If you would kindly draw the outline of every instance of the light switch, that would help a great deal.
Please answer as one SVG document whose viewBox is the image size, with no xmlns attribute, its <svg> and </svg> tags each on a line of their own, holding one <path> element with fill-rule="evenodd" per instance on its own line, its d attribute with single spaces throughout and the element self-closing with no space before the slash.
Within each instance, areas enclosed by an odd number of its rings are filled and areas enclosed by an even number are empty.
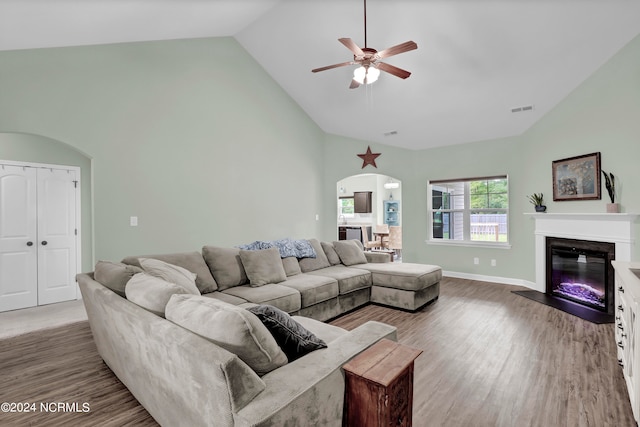
<svg viewBox="0 0 640 427">
<path fill-rule="evenodd" d="M 138 217 L 136 216 L 131 216 L 130 219 L 130 226 L 138 226 Z"/>
</svg>

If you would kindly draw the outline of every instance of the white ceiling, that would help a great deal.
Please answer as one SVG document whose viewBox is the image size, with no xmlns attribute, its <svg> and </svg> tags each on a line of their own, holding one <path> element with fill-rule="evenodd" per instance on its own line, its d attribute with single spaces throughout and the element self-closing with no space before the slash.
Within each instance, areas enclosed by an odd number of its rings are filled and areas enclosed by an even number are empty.
<svg viewBox="0 0 640 427">
<path fill-rule="evenodd" d="M 640 32 L 640 0 L 421 0 L 367 0 L 368 45 L 379 50 L 410 40 L 418 43 L 418 49 L 390 58 L 386 62 L 413 72 L 406 81 L 383 72 L 377 83 L 354 90 L 348 88 L 355 65 L 313 74 L 310 69 L 351 60 L 353 55 L 336 39 L 347 36 L 363 47 L 364 39 L 362 0 L 0 0 L 0 50 L 4 50 L 233 35 L 325 132 L 413 149 L 472 142 L 521 134 L 559 102 Z M 534 104 L 532 112 L 512 113 L 511 108 Z M 383 134 L 398 131 L 392 137 Z"/>
</svg>

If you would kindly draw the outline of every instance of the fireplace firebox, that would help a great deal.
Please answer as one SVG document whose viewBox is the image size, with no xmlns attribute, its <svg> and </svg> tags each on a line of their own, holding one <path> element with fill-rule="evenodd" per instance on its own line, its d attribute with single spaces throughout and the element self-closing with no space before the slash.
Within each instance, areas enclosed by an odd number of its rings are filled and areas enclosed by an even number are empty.
<svg viewBox="0 0 640 427">
<path fill-rule="evenodd" d="M 611 262 L 615 257 L 615 244 L 606 242 L 579 240 L 551 237 L 546 237 L 546 296 L 554 298 L 560 298 L 606 314 L 613 315 L 615 310 L 614 297 L 614 272 Z"/>
</svg>

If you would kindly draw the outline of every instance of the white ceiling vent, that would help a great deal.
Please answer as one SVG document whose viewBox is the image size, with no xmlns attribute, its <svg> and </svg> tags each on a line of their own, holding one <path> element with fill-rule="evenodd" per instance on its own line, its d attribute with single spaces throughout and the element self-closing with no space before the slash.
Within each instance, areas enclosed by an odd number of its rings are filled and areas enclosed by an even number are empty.
<svg viewBox="0 0 640 427">
<path fill-rule="evenodd" d="M 511 110 L 512 113 L 524 112 L 531 111 L 535 108 L 534 107 L 533 105 L 526 105 L 528 106 L 524 106 L 513 108 Z"/>
</svg>

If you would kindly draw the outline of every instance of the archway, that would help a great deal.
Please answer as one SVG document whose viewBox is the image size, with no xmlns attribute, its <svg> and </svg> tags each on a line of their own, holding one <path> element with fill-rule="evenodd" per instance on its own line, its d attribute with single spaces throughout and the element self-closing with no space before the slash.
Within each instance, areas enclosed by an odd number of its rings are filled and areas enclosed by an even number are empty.
<svg viewBox="0 0 640 427">
<path fill-rule="evenodd" d="M 338 236 L 339 240 L 358 239 L 366 243 L 384 239 L 385 243 L 377 246 L 373 243 L 369 246 L 373 247 L 388 248 L 388 236 L 379 233 L 388 232 L 389 226 L 402 226 L 402 184 L 400 180 L 387 175 L 377 174 L 360 174 L 346 177 L 338 181 L 336 185 L 337 202 L 336 223 L 338 230 Z M 401 241 L 395 245 L 401 250 Z"/>
</svg>

